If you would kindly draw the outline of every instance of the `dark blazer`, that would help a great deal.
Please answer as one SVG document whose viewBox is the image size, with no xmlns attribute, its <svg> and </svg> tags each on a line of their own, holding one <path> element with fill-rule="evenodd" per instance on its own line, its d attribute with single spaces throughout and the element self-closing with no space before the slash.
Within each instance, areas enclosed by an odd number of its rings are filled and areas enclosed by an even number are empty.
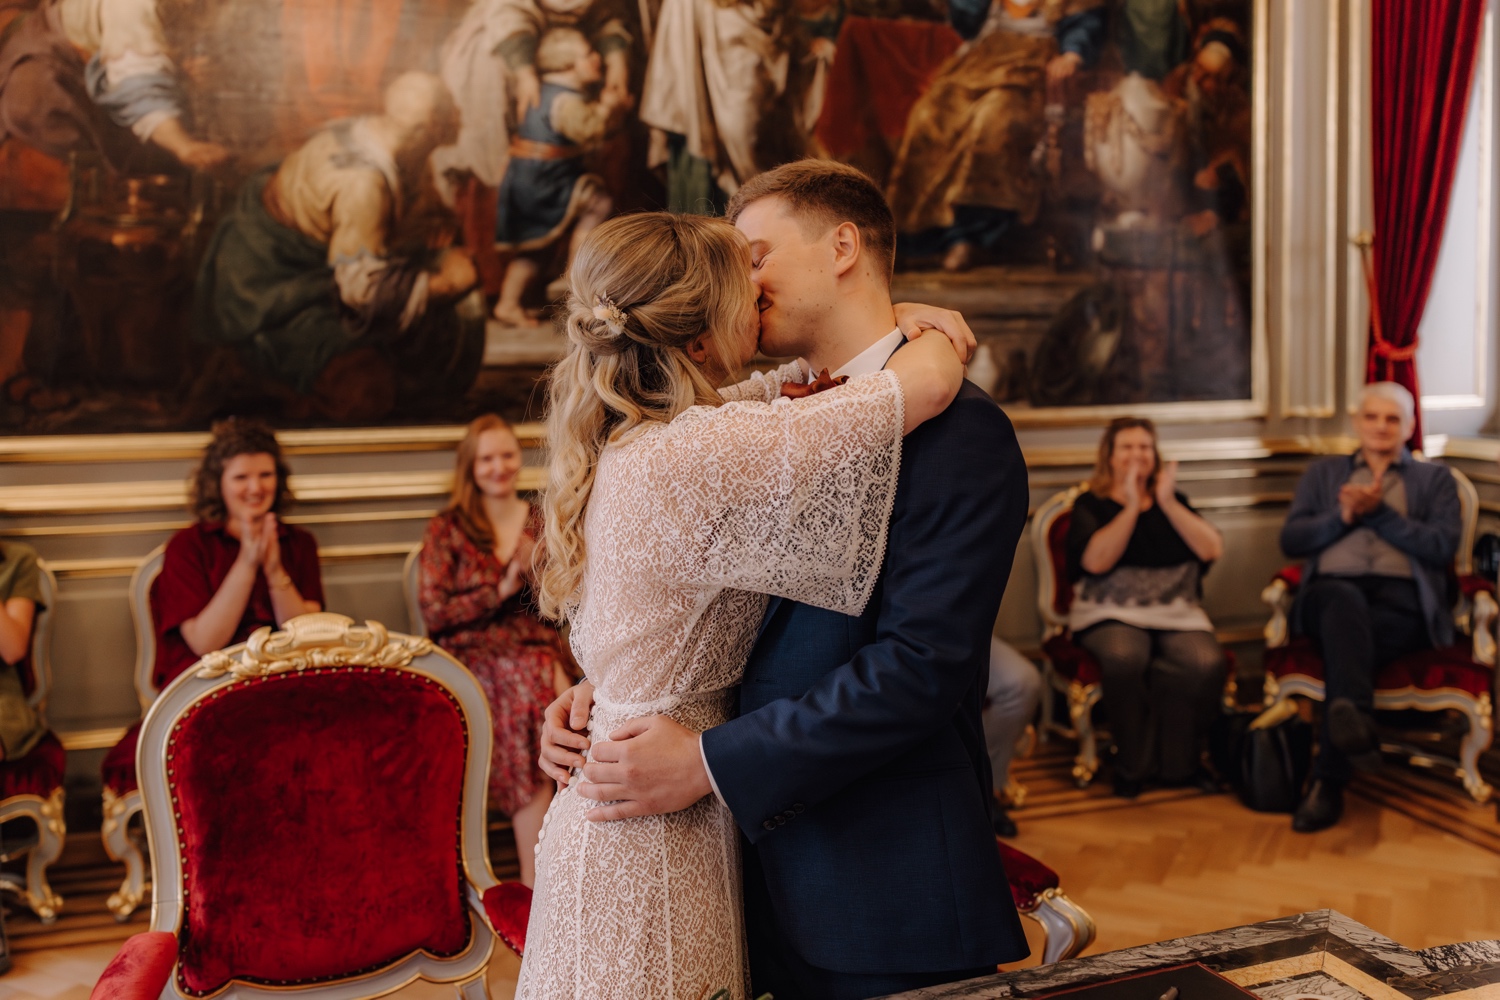
<svg viewBox="0 0 1500 1000">
<path fill-rule="evenodd" d="M 1338 493 L 1356 467 L 1355 455 L 1327 457 L 1310 465 L 1300 480 L 1279 541 L 1288 557 L 1307 559 L 1303 584 L 1315 576 L 1318 554 L 1358 526 L 1367 527 L 1408 556 L 1432 646 L 1443 647 L 1453 643 L 1452 595 L 1448 591 L 1448 578 L 1462 533 L 1462 512 L 1454 476 L 1446 466 L 1418 461 L 1404 448 L 1393 467 L 1403 478 L 1408 513 L 1405 517 L 1383 504 L 1355 525 L 1346 525 L 1340 515 Z M 1304 585 L 1293 608 L 1292 626 L 1301 633 Z"/>
<path fill-rule="evenodd" d="M 988 821 L 992 779 L 980 716 L 986 685 L 990 637 L 1030 499 L 1025 465 L 1010 420 L 984 392 L 966 381 L 953 405 L 906 437 L 881 578 L 864 613 L 856 618 L 773 597 L 740 689 L 740 717 L 703 733 L 702 747 L 716 785 L 760 862 L 781 933 L 813 966 L 841 973 L 884 974 L 948 971 L 1014 961 L 1029 953 Z"/>
</svg>

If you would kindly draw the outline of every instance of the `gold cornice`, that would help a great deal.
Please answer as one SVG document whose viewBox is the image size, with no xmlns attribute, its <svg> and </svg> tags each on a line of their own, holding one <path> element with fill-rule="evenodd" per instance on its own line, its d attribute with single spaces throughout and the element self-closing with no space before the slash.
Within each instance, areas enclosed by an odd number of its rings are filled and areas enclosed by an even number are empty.
<svg viewBox="0 0 1500 1000">
<path fill-rule="evenodd" d="M 20 437 L 0 437 L 0 463 L 75 463 L 101 461 L 119 462 L 194 459 L 201 455 L 211 436 L 206 432 L 72 435 Z M 462 424 L 412 427 L 290 430 L 276 434 L 287 455 L 339 454 L 348 453 L 453 450 L 466 432 Z M 544 423 L 530 422 L 513 425 L 523 447 L 538 447 L 546 435 Z"/>
</svg>

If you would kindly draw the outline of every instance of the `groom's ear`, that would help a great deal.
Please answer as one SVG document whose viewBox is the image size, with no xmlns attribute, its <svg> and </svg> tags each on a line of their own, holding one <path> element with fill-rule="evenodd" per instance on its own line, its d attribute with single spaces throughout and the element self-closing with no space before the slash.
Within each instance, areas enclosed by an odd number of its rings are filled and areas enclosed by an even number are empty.
<svg viewBox="0 0 1500 1000">
<path fill-rule="evenodd" d="M 859 263 L 863 256 L 863 248 L 861 234 L 858 226 L 851 222 L 842 222 L 832 232 L 831 237 L 834 256 L 834 268 L 836 276 L 841 277 L 848 273 Z"/>
</svg>

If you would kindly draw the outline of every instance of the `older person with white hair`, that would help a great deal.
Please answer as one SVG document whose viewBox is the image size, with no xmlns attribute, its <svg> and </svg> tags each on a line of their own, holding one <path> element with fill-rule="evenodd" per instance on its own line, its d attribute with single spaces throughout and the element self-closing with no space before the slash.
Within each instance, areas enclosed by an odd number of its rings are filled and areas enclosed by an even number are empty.
<svg viewBox="0 0 1500 1000">
<path fill-rule="evenodd" d="M 1286 555 L 1308 560 L 1293 613 L 1293 628 L 1315 641 L 1324 665 L 1326 691 L 1321 746 L 1308 790 L 1293 819 L 1293 830 L 1311 832 L 1334 825 L 1342 815 L 1343 789 L 1354 769 L 1379 767 L 1379 747 L 1373 720 L 1374 681 L 1380 669 L 1399 656 L 1453 642 L 1448 575 L 1461 536 L 1461 511 L 1454 479 L 1445 467 L 1416 461 L 1405 446 L 1416 419 L 1412 393 L 1396 383 L 1382 382 L 1364 387 L 1354 425 L 1361 446 L 1352 455 L 1324 458 L 1303 474 L 1280 538 Z"/>
</svg>

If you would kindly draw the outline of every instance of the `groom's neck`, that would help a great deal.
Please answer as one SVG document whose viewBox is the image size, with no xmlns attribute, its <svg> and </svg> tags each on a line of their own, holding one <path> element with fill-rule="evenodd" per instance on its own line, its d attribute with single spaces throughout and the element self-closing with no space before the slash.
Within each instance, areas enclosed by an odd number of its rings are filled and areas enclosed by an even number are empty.
<svg viewBox="0 0 1500 1000">
<path fill-rule="evenodd" d="M 842 296 L 838 304 L 817 332 L 805 359 L 814 372 L 838 370 L 892 331 L 896 325 L 893 307 L 888 292 L 881 294 L 850 295 Z"/>
</svg>

